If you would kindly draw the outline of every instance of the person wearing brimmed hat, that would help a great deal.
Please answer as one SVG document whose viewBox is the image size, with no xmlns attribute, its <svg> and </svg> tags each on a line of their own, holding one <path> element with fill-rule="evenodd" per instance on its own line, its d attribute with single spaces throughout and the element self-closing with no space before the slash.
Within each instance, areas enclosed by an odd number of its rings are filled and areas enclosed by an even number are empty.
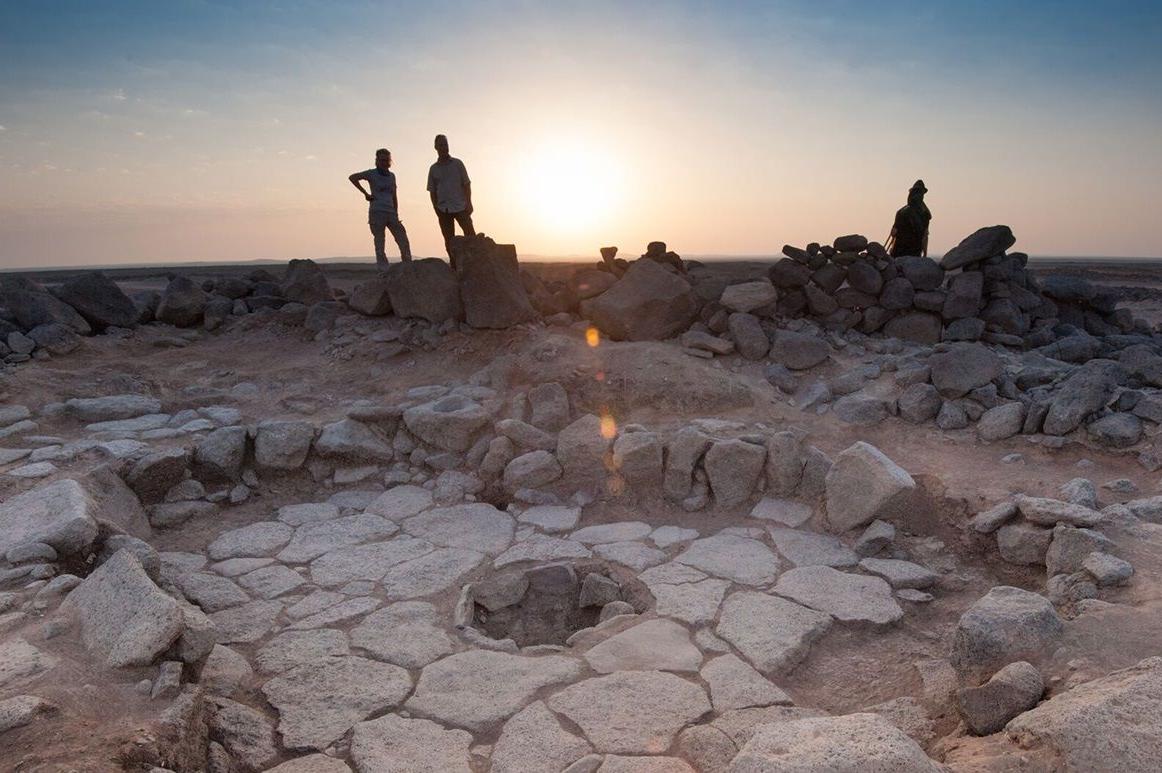
<svg viewBox="0 0 1162 773">
<path fill-rule="evenodd" d="M 922 180 L 917 180 L 908 192 L 907 205 L 896 212 L 893 226 L 885 246 L 892 257 L 909 256 L 927 256 L 929 226 L 932 216 L 924 200 L 927 189 Z"/>
</svg>

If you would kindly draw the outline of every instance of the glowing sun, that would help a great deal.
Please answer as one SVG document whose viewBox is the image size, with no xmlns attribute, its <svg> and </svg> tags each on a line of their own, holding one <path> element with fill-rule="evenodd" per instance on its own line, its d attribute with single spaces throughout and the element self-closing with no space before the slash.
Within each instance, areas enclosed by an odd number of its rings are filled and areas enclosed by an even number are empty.
<svg viewBox="0 0 1162 773">
<path fill-rule="evenodd" d="M 528 215 L 546 228 L 559 232 L 580 232 L 605 225 L 622 201 L 621 169 L 610 154 L 582 141 L 572 140 L 552 140 L 530 149 L 522 166 L 520 182 Z"/>
</svg>

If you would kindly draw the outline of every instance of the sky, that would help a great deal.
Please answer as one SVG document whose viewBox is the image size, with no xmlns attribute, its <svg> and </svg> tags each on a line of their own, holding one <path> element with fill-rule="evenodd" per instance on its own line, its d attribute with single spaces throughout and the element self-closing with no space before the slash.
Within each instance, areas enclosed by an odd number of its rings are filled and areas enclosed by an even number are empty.
<svg viewBox="0 0 1162 773">
<path fill-rule="evenodd" d="M 933 217 L 930 250 L 938 255 L 980 226 L 1008 223 L 1023 250 L 1035 255 L 1162 256 L 1162 231 L 1156 224 L 1162 192 L 1162 7 L 1160 2 L 771 0 L 764 2 L 373 2 L 366 0 L 0 1 L 0 268 L 371 255 L 366 203 L 346 180 L 349 173 L 370 168 L 376 147 L 392 149 L 402 218 L 417 256 L 442 255 L 442 240 L 425 188 L 434 134 L 444 133 L 472 176 L 476 228 L 528 255 L 596 257 L 599 246 L 615 245 L 632 258 L 658 239 L 682 255 L 774 255 L 783 247 L 858 232 L 883 241 L 912 181 L 924 178 Z"/>
</svg>

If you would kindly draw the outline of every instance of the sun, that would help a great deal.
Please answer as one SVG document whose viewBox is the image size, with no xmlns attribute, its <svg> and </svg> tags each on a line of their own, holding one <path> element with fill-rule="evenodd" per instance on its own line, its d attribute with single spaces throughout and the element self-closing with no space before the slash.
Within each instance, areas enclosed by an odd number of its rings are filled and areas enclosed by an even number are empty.
<svg viewBox="0 0 1162 773">
<path fill-rule="evenodd" d="M 607 225 L 622 201 L 622 172 L 611 152 L 579 139 L 554 139 L 533 147 L 524 158 L 519 182 L 528 216 L 544 229 L 560 235 L 568 235 L 591 231 Z"/>
</svg>

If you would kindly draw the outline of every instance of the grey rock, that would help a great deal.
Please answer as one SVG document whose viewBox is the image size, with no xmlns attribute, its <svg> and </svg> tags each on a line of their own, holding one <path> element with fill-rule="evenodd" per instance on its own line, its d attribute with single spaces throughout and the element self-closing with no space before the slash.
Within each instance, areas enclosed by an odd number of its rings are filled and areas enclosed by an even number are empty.
<svg viewBox="0 0 1162 773">
<path fill-rule="evenodd" d="M 205 481 L 235 481 L 239 479 L 247 448 L 247 435 L 246 428 L 241 426 L 232 426 L 213 430 L 195 446 L 192 461 L 196 476 Z"/>
<path fill-rule="evenodd" d="M 1000 255 L 1014 245 L 1016 240 L 1008 226 L 998 225 L 979 229 L 965 238 L 955 247 L 945 253 L 940 264 L 944 270 L 953 270 L 980 261 Z"/>
<path fill-rule="evenodd" d="M 756 487 L 764 469 L 766 450 L 764 446 L 740 440 L 724 440 L 713 443 L 705 455 L 704 464 L 710 486 L 718 505 L 725 508 L 735 507 L 747 501 Z"/>
<path fill-rule="evenodd" d="M 830 348 L 823 339 L 807 334 L 781 330 L 775 336 L 768 355 L 771 360 L 784 365 L 791 370 L 803 370 L 811 368 L 825 361 L 830 353 Z"/>
<path fill-rule="evenodd" d="M 171 279 L 161 296 L 155 315 L 156 320 L 179 327 L 191 327 L 201 324 L 208 297 L 204 291 L 188 277 L 179 275 Z"/>
<path fill-rule="evenodd" d="M 403 717 L 390 714 L 377 719 L 358 723 L 353 731 L 351 745 L 351 758 L 359 773 L 471 773 L 470 748 L 473 739 L 471 734 L 462 730 L 444 728 L 431 720 Z"/>
<path fill-rule="evenodd" d="M 770 342 L 757 317 L 748 313 L 736 313 L 730 315 L 728 322 L 731 337 L 739 353 L 747 359 L 758 360 L 766 357 L 770 347 Z"/>
<path fill-rule="evenodd" d="M 655 752 L 670 745 L 680 729 L 711 709 L 711 703 L 700 687 L 675 675 L 657 672 L 625 671 L 576 683 L 550 696 L 546 702 L 550 709 L 564 716 L 579 727 L 597 751 L 608 753 L 639 754 Z"/>
<path fill-rule="evenodd" d="M 158 588 L 143 570 L 139 561 L 129 551 L 121 551 L 94 571 L 67 596 L 63 607 L 78 614 L 85 647 L 97 655 L 110 667 L 142 666 L 149 664 L 183 634 L 183 618 L 177 602 Z"/>
<path fill-rule="evenodd" d="M 1131 413 L 1112 413 L 1097 420 L 1087 426 L 1087 433 L 1092 440 L 1104 446 L 1112 448 L 1126 448 L 1134 445 L 1141 439 L 1143 432 L 1142 422 L 1137 416 Z"/>
<path fill-rule="evenodd" d="M 1000 405 L 985 411 L 978 422 L 977 427 L 977 433 L 982 440 L 989 441 L 996 441 L 1006 439 L 1019 433 L 1023 427 L 1025 414 L 1024 404 L 1017 402 L 1013 402 Z"/>
<path fill-rule="evenodd" d="M 717 634 L 731 643 L 760 671 L 767 674 L 787 672 L 806 657 L 812 644 L 826 633 L 832 622 L 831 615 L 761 592 L 735 592 L 725 600 L 716 630 Z"/>
<path fill-rule="evenodd" d="M 856 541 L 853 547 L 855 553 L 861 557 L 869 557 L 877 554 L 889 546 L 894 541 L 896 533 L 895 527 L 883 520 L 875 520 L 868 526 Z"/>
<path fill-rule="evenodd" d="M 818 565 L 835 567 L 854 566 L 859 560 L 855 553 L 833 536 L 792 529 L 772 527 L 769 530 L 772 540 L 781 555 L 786 558 L 795 566 L 813 566 Z"/>
<path fill-rule="evenodd" d="M 899 412 L 901 417 L 910 422 L 919 424 L 932 420 L 936 417 L 941 407 L 942 403 L 938 390 L 932 385 L 927 383 L 917 383 L 907 387 L 898 399 Z"/>
<path fill-rule="evenodd" d="M 841 572 L 826 566 L 808 566 L 789 570 L 780 577 L 774 588 L 774 592 L 801 604 L 831 615 L 841 621 L 885 625 L 899 620 L 904 612 L 893 599 L 889 585 L 878 577 L 870 577 Z"/>
<path fill-rule="evenodd" d="M 304 464 L 318 430 L 312 424 L 302 421 L 263 421 L 257 425 L 254 442 L 254 453 L 255 463 L 261 468 L 279 470 L 296 470 Z"/>
<path fill-rule="evenodd" d="M 880 577 L 889 583 L 893 589 L 923 589 L 931 587 L 937 583 L 940 577 L 939 573 L 909 561 L 893 559 L 865 558 L 859 562 L 859 566 L 866 571 Z"/>
<path fill-rule="evenodd" d="M 9 498 L 0 505 L 0 553 L 6 554 L 12 548 L 35 542 L 49 545 L 64 557 L 85 551 L 97 537 L 98 528 L 94 515 L 94 505 L 84 488 L 75 480 L 65 479 L 41 485 L 29 491 Z"/>
<path fill-rule="evenodd" d="M 827 520 L 834 530 L 843 531 L 865 525 L 876 519 L 889 520 L 907 500 L 915 488 L 915 482 L 910 475 L 873 446 L 859 441 L 838 455 L 826 476 Z"/>
<path fill-rule="evenodd" d="M 1044 563 L 1050 576 L 1080 571 L 1087 556 L 1092 552 L 1114 553 L 1116 549 L 1113 543 L 1101 533 L 1091 529 L 1070 527 L 1059 523 L 1052 531 L 1052 539 L 1045 555 Z"/>
<path fill-rule="evenodd" d="M 1092 576 L 1099 587 L 1125 585 L 1134 574 L 1133 566 L 1128 562 L 1106 552 L 1096 551 L 1086 556 L 1082 563 L 1082 568 Z"/>
<path fill-rule="evenodd" d="M 1035 663 L 1052 654 L 1063 634 L 1063 624 L 1049 600 L 1035 593 L 1008 586 L 996 586 L 971 606 L 961 617 L 954 633 L 951 663 L 958 672 L 967 677 L 988 675 L 1014 660 L 1026 659 Z"/>
<path fill-rule="evenodd" d="M 929 359 L 933 384 L 945 398 L 961 398 L 973 389 L 986 385 L 1001 375 L 1003 366 L 999 356 L 981 344 L 952 344 L 947 351 L 932 355 Z"/>
<path fill-rule="evenodd" d="M 1037 566 L 1044 565 L 1046 552 L 1052 539 L 1052 530 L 1022 521 L 1002 526 L 996 530 L 998 550 L 1003 560 L 1013 564 Z"/>
<path fill-rule="evenodd" d="M 638 260 L 632 264 L 620 280 L 600 296 L 582 302 L 582 314 L 591 320 L 606 335 L 615 340 L 661 340 L 672 337 L 689 327 L 696 315 L 698 306 L 693 290 L 687 281 L 651 260 Z"/>
<path fill-rule="evenodd" d="M 411 690 L 411 678 L 405 670 L 397 666 L 353 656 L 331 658 L 298 666 L 267 682 L 261 689 L 267 700 L 280 712 L 279 729 L 284 745 L 290 748 L 323 749 L 347 732 L 353 725 L 369 716 L 400 704 Z"/>
<path fill-rule="evenodd" d="M 867 394 L 856 393 L 847 395 L 837 400 L 832 409 L 835 416 L 845 423 L 863 427 L 876 425 L 888 417 L 888 408 L 884 400 Z"/>
</svg>

